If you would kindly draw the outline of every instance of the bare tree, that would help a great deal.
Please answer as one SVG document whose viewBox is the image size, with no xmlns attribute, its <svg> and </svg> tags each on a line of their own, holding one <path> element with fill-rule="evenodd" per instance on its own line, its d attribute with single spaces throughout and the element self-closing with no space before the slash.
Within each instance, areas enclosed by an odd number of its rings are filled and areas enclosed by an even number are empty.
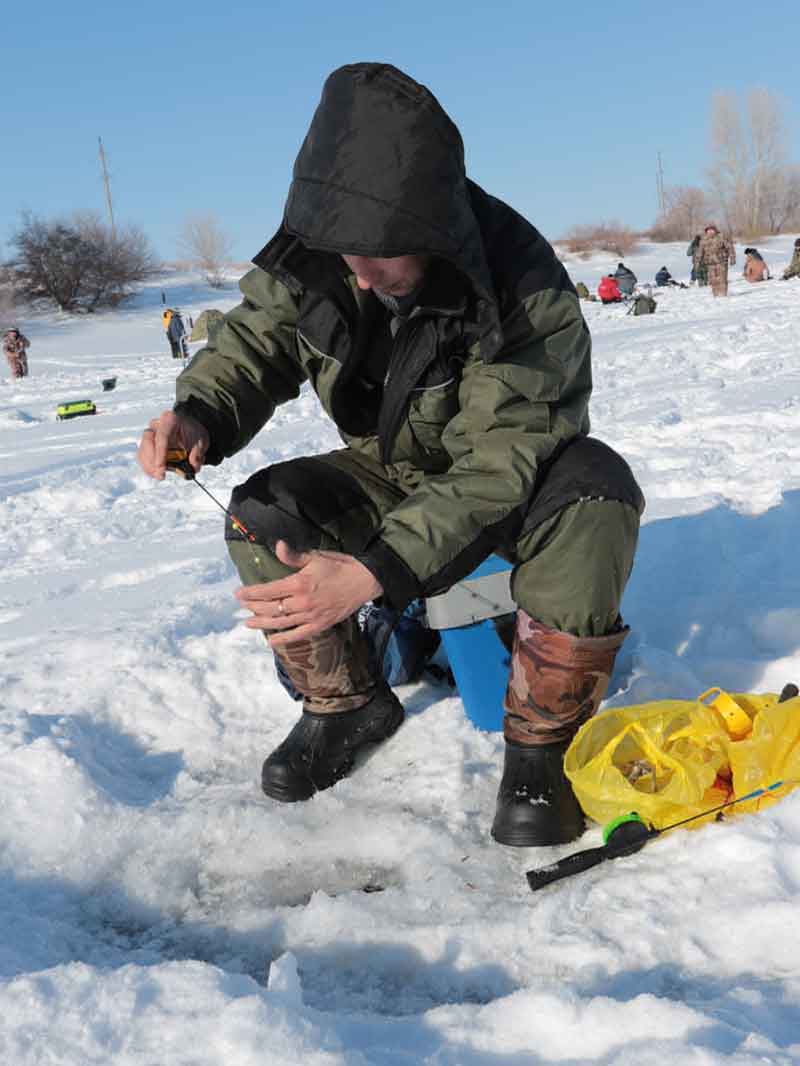
<svg viewBox="0 0 800 1066">
<path fill-rule="evenodd" d="M 711 129 L 711 149 L 712 161 L 709 170 L 710 183 L 722 213 L 727 228 L 738 232 L 743 224 L 744 198 L 748 172 L 748 153 L 736 95 L 730 92 L 716 92 L 712 98 Z"/>
<path fill-rule="evenodd" d="M 188 215 L 181 229 L 178 242 L 180 251 L 187 255 L 201 272 L 212 287 L 222 288 L 224 284 L 224 268 L 229 259 L 233 245 L 231 238 L 223 231 L 216 216 L 212 213 Z"/>
<path fill-rule="evenodd" d="M 145 233 L 136 225 L 115 226 L 113 230 L 100 219 L 99 215 L 93 213 L 74 216 L 75 227 L 92 249 L 92 255 L 83 283 L 83 305 L 90 311 L 99 306 L 115 306 L 130 295 L 132 284 L 150 277 L 159 268 Z"/>
<path fill-rule="evenodd" d="M 711 163 L 709 175 L 712 192 L 721 211 L 727 228 L 744 236 L 754 236 L 767 230 L 772 232 L 776 213 L 776 197 L 780 200 L 779 190 L 786 192 L 790 199 L 791 180 L 787 168 L 787 132 L 783 108 L 777 97 L 765 88 L 753 88 L 748 92 L 744 119 L 734 93 L 715 93 L 712 102 L 711 127 Z"/>
<path fill-rule="evenodd" d="M 750 182 L 749 224 L 751 233 L 757 233 L 761 230 L 764 189 L 769 178 L 778 174 L 785 164 L 787 135 L 782 109 L 776 97 L 764 88 L 754 88 L 748 95 L 748 108 L 752 165 L 752 174 Z"/>
<path fill-rule="evenodd" d="M 63 310 L 73 310 L 77 307 L 81 281 L 86 269 L 89 251 L 78 230 L 62 221 L 46 221 L 25 213 L 17 231 L 12 235 L 11 242 L 17 253 L 11 264 L 22 295 L 27 298 L 49 297 Z"/>
<path fill-rule="evenodd" d="M 767 175 L 764 183 L 762 197 L 762 212 L 769 233 L 775 234 L 800 227 L 800 166 L 788 165 Z"/>
<path fill-rule="evenodd" d="M 11 241 L 17 254 L 10 264 L 16 284 L 24 298 L 50 298 L 64 311 L 91 311 L 100 306 L 115 306 L 130 295 L 134 284 L 148 278 L 156 268 L 156 261 L 142 232 L 137 227 L 128 227 L 113 234 L 93 213 L 81 213 L 68 220 L 43 220 L 26 213 Z"/>
<path fill-rule="evenodd" d="M 654 240 L 668 241 L 689 239 L 701 229 L 708 213 L 707 198 L 703 189 L 692 186 L 671 186 L 664 190 L 665 209 L 649 233 Z"/>
</svg>

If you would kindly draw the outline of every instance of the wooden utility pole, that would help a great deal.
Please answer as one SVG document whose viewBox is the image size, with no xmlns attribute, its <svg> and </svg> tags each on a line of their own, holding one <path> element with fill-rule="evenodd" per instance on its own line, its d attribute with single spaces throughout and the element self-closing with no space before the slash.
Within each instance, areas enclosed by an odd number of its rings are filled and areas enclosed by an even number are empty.
<svg viewBox="0 0 800 1066">
<path fill-rule="evenodd" d="M 98 137 L 99 148 L 99 152 L 109 215 L 112 238 L 116 241 L 116 233 L 108 172 L 107 170 L 105 153 L 101 137 Z"/>
<path fill-rule="evenodd" d="M 660 152 L 657 153 L 657 172 L 656 176 L 657 190 L 657 195 L 659 212 L 663 214 L 666 208 L 666 204 L 664 186 L 662 158 Z"/>
</svg>

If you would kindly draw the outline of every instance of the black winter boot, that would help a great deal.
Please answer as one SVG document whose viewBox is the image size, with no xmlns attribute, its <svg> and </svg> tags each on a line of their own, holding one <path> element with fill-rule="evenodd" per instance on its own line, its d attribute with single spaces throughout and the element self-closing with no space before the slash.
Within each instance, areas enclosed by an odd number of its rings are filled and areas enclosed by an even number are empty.
<svg viewBox="0 0 800 1066">
<path fill-rule="evenodd" d="M 496 812 L 491 834 L 498 843 L 516 847 L 532 847 L 568 843 L 581 835 L 585 828 L 584 815 L 563 770 L 563 759 L 570 742 L 566 741 L 538 746 L 525 746 L 506 740 L 504 771 L 498 794 Z"/>
<path fill-rule="evenodd" d="M 352 771 L 356 755 L 367 747 L 377 744 L 391 736 L 404 720 L 403 706 L 391 689 L 381 685 L 370 701 L 362 708 L 340 712 L 314 713 L 305 710 L 287 737 L 264 762 L 262 770 L 262 788 L 266 795 L 283 802 L 308 800 L 315 792 L 329 788 Z"/>
</svg>

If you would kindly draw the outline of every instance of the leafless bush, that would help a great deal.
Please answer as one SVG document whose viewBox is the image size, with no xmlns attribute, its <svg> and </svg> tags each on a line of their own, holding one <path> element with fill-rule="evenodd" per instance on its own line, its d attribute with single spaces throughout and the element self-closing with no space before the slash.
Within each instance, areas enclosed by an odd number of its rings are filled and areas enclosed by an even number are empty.
<svg viewBox="0 0 800 1066">
<path fill-rule="evenodd" d="M 30 299 L 44 297 L 52 300 L 64 311 L 92 311 L 101 306 L 114 307 L 131 295 L 134 285 L 148 278 L 157 269 L 157 262 L 142 231 L 133 225 L 113 233 L 95 214 L 81 213 L 67 221 L 39 219 L 30 214 L 25 215 L 11 241 L 17 253 L 11 264 L 16 284 L 24 297 Z"/>
<path fill-rule="evenodd" d="M 186 218 L 180 233 L 178 243 L 179 250 L 190 258 L 192 262 L 201 272 L 212 287 L 222 288 L 224 284 L 224 270 L 232 249 L 233 243 L 231 239 L 222 229 L 216 216 L 212 214 L 196 214 Z"/>
<path fill-rule="evenodd" d="M 145 235 L 139 227 L 131 225 L 114 233 L 94 214 L 75 215 L 75 224 L 84 239 L 90 246 L 93 252 L 83 284 L 83 303 L 87 310 L 93 310 L 99 306 L 116 306 L 130 295 L 132 285 L 149 277 L 156 271 L 158 264 Z"/>
<path fill-rule="evenodd" d="M 606 223 L 578 225 L 573 227 L 567 234 L 563 241 L 569 252 L 587 258 L 594 251 L 605 251 L 623 257 L 634 253 L 639 250 L 639 238 L 635 231 L 617 221 L 610 221 Z"/>
<path fill-rule="evenodd" d="M 676 186 L 665 189 L 665 209 L 649 232 L 650 238 L 655 241 L 663 241 L 690 240 L 695 234 L 699 233 L 708 217 L 708 208 L 706 194 L 701 188 L 689 186 Z"/>
</svg>

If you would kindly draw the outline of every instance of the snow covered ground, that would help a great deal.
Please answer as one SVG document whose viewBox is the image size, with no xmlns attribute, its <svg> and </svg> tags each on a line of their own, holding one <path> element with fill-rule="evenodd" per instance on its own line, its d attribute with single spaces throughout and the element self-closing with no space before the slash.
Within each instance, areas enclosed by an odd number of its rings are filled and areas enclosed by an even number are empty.
<svg viewBox="0 0 800 1066">
<path fill-rule="evenodd" d="M 160 324 L 160 290 L 189 313 L 238 302 L 233 286 L 222 295 L 174 275 L 145 290 L 125 312 L 87 317 L 37 316 L 19 321 L 32 342 L 29 379 L 0 384 L 0 525 L 4 562 L 0 603 L 0 1062 L 9 1066 L 332 1064 L 511 1066 L 546 1063 L 751 1064 L 800 1062 L 800 791 L 761 814 L 666 837 L 641 853 L 532 895 L 523 872 L 575 849 L 521 850 L 499 847 L 488 837 L 502 761 L 502 737 L 473 729 L 452 689 L 425 683 L 400 690 L 408 709 L 406 725 L 357 774 L 308 803 L 282 807 L 259 793 L 259 764 L 297 717 L 260 636 L 244 628 L 231 593 L 238 583 L 222 543 L 222 514 L 197 487 L 174 478 L 152 483 L 138 469 L 133 452 L 146 420 L 170 404 L 175 373 Z M 634 631 L 618 661 L 606 707 L 697 694 L 714 684 L 736 691 L 775 691 L 800 675 L 800 281 L 747 285 L 737 274 L 728 300 L 713 300 L 709 289 L 663 291 L 655 316 L 634 318 L 619 306 L 584 305 L 595 340 L 594 432 L 628 457 L 649 499 L 638 559 L 623 608 Z M 280 412 L 246 451 L 201 479 L 225 503 L 233 485 L 267 462 L 338 445 L 311 395 Z M 626 261 L 645 282 L 664 264 L 683 281 L 689 272 L 684 245 L 648 246 Z M 571 275 L 593 287 L 617 257 L 568 260 Z M 98 416 L 56 422 L 59 401 L 94 398 Z M 775 274 L 789 262 L 791 239 L 782 236 L 761 247 Z M 100 380 L 117 375 L 117 389 L 102 393 Z M 594 826 L 580 846 L 600 842 Z"/>
</svg>

